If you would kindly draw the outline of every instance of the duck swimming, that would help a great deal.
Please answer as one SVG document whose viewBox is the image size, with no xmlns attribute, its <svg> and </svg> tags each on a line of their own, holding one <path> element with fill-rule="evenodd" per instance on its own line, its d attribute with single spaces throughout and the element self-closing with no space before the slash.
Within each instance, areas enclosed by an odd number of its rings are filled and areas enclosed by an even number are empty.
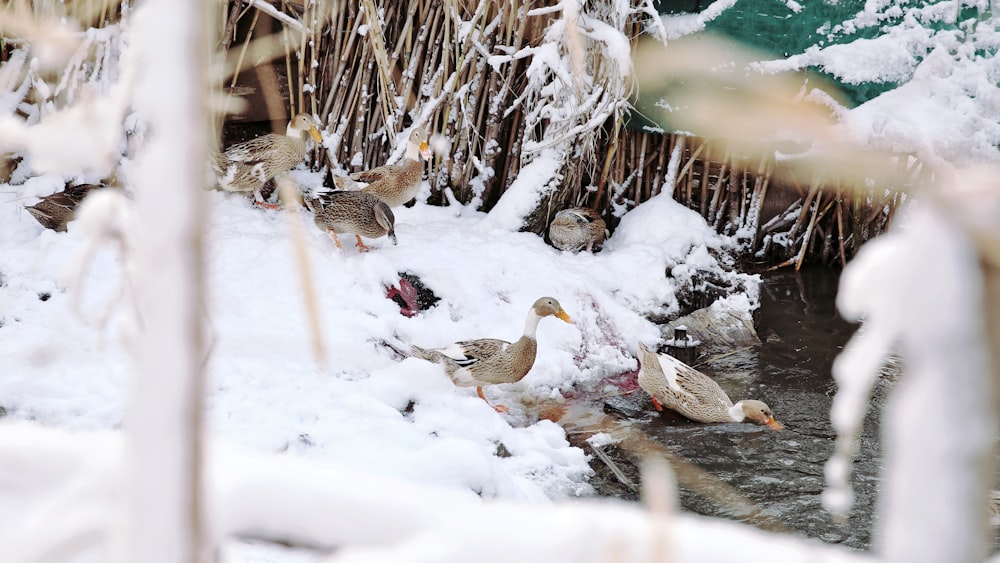
<svg viewBox="0 0 1000 563">
<path fill-rule="evenodd" d="M 705 423 L 752 421 L 780 431 L 783 426 L 775 420 L 770 409 L 765 403 L 755 400 L 741 400 L 734 404 L 722 388 L 714 380 L 670 355 L 653 353 L 644 343 L 638 342 L 640 367 L 638 382 L 641 388 L 652 396 L 654 405 L 659 411 L 666 408 L 677 412 L 694 421 Z"/>
</svg>

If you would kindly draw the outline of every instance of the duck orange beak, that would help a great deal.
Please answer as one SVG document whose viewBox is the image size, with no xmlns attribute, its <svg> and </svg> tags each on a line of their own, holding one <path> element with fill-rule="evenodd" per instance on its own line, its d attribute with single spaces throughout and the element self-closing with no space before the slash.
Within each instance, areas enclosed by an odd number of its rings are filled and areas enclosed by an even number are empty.
<svg viewBox="0 0 1000 563">
<path fill-rule="evenodd" d="M 564 310 L 560 309 L 555 316 L 560 319 L 567 323 L 571 324 L 575 324 L 573 320 L 570 317 Z"/>
<path fill-rule="evenodd" d="M 783 429 L 783 425 L 777 421 L 771 416 L 765 424 L 771 429 L 776 431 L 780 431 Z"/>
<path fill-rule="evenodd" d="M 431 150 L 427 141 L 422 141 L 419 146 L 419 153 L 421 157 L 425 160 L 429 160 L 433 157 L 433 153 Z"/>
<path fill-rule="evenodd" d="M 316 126 L 310 126 L 309 130 L 309 134 L 314 141 L 321 144 L 323 140 Z"/>
</svg>

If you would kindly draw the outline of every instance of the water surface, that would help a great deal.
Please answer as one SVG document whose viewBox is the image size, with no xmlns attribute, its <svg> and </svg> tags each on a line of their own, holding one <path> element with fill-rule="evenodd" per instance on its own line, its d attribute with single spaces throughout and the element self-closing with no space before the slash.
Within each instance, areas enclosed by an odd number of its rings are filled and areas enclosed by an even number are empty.
<svg viewBox="0 0 1000 563">
<path fill-rule="evenodd" d="M 647 395 L 640 391 L 605 400 L 604 410 L 627 425 L 630 433 L 642 436 L 601 452 L 618 468 L 619 476 L 595 462 L 600 493 L 626 498 L 636 498 L 636 491 L 621 480 L 622 475 L 637 484 L 636 450 L 656 449 L 670 457 L 678 479 L 682 509 L 701 514 L 736 519 L 765 529 L 801 535 L 858 549 L 869 549 L 880 466 L 878 421 L 884 396 L 891 382 L 885 377 L 880 378 L 865 425 L 860 450 L 853 466 L 852 481 L 856 497 L 855 508 L 847 521 L 838 522 L 822 507 L 821 494 L 825 487 L 824 465 L 833 452 L 834 434 L 828 414 L 836 387 L 831 374 L 831 364 L 857 327 L 838 316 L 835 305 L 839 271 L 828 269 L 809 269 L 798 272 L 787 270 L 763 274 L 761 305 L 755 321 L 761 344 L 734 349 L 702 347 L 695 367 L 716 379 L 734 401 L 750 397 L 766 402 L 786 428 L 780 432 L 748 423 L 697 424 L 671 413 L 655 413 Z"/>
</svg>

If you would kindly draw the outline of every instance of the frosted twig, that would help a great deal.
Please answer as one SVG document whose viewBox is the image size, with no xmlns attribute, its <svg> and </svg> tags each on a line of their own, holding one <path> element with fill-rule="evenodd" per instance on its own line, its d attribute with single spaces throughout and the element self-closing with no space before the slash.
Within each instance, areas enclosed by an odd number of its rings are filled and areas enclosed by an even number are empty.
<svg viewBox="0 0 1000 563">
<path fill-rule="evenodd" d="M 269 3 L 264 0 L 242 0 L 246 4 L 251 5 L 257 9 L 265 13 L 271 17 L 300 32 L 305 31 L 302 22 L 285 14 Z"/>
</svg>

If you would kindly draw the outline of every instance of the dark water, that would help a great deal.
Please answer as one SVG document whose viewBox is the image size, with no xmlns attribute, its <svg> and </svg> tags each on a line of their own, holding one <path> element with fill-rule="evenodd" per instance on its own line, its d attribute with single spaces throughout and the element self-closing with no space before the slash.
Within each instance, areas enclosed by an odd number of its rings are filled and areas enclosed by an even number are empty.
<svg viewBox="0 0 1000 563">
<path fill-rule="evenodd" d="M 638 482 L 636 450 L 658 449 L 670 458 L 678 480 L 682 509 L 701 514 L 736 519 L 769 530 L 787 532 L 863 550 L 869 548 L 879 470 L 880 448 L 877 423 L 889 380 L 879 381 L 864 430 L 860 451 L 853 465 L 853 483 L 856 499 L 854 511 L 846 522 L 835 522 L 820 501 L 825 484 L 824 465 L 833 452 L 834 433 L 828 416 L 836 388 L 831 373 L 832 362 L 856 328 L 839 317 L 834 306 L 839 272 L 828 269 L 783 271 L 763 274 L 762 303 L 755 323 L 762 343 L 734 350 L 703 348 L 694 366 L 716 379 L 734 401 L 748 397 L 765 401 L 786 428 L 780 432 L 746 423 L 704 425 L 691 422 L 670 413 L 656 414 L 642 391 L 607 400 L 604 410 L 621 420 L 628 420 L 629 431 L 642 435 L 638 442 L 609 448 L 601 454 L 634 482 Z M 595 463 L 600 493 L 634 499 L 637 493 L 599 463 Z"/>
</svg>

